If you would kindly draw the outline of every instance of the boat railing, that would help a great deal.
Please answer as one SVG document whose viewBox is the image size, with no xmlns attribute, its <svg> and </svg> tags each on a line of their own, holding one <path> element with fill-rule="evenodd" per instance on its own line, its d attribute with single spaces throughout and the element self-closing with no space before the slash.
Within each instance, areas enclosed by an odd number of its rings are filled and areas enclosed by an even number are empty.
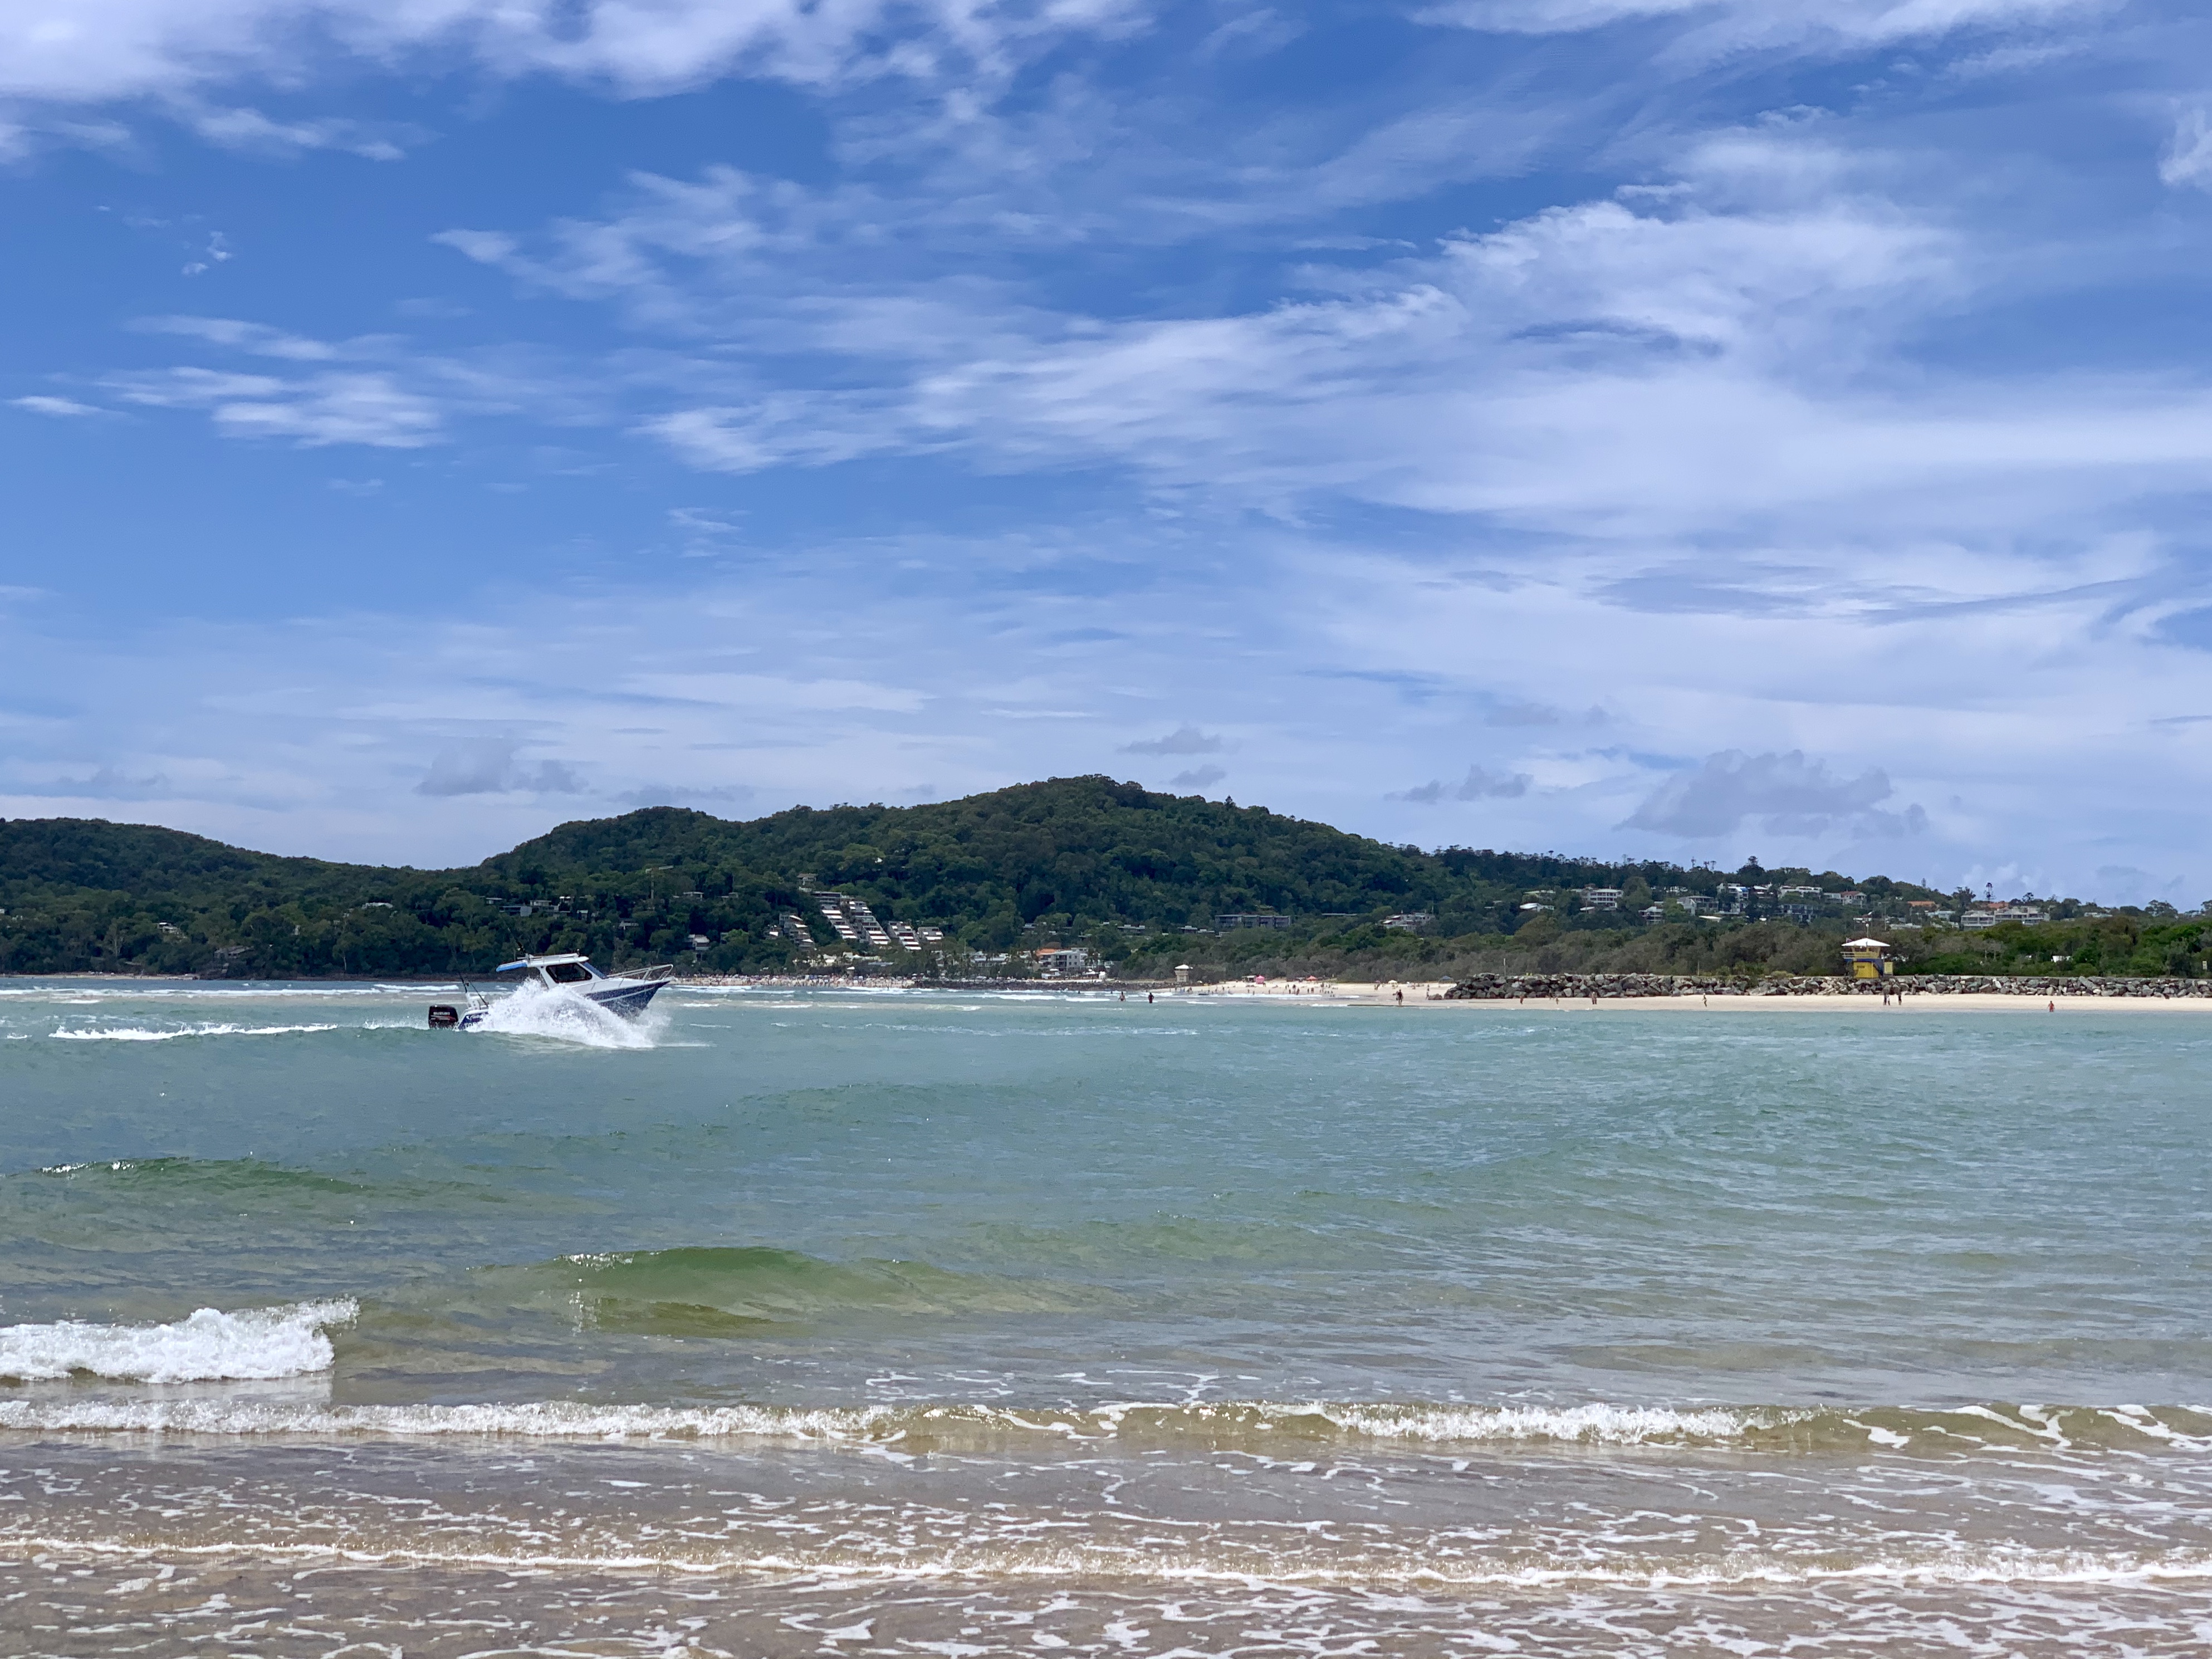
<svg viewBox="0 0 2212 1659">
<path fill-rule="evenodd" d="M 633 971 L 628 976 L 642 980 L 672 979 L 676 974 L 673 963 L 663 963 Z"/>
</svg>

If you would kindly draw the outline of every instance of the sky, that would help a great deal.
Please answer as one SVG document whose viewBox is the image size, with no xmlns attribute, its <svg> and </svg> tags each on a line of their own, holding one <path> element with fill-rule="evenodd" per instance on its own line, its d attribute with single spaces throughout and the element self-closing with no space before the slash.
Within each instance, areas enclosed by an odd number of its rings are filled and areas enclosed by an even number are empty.
<svg viewBox="0 0 2212 1659">
<path fill-rule="evenodd" d="M 1397 842 L 1785 866 L 2190 908 L 2212 895 L 2204 823 L 2212 749 L 2212 19 L 2197 5 L 2095 0 L 1437 0 L 1361 6 L 1048 0 L 1 0 L 0 815 L 155 822 L 271 851 L 430 866 L 471 862 L 562 822 L 667 803 L 745 818 L 801 803 L 938 801 L 1044 776 L 1097 773 L 1317 819 Z"/>
</svg>

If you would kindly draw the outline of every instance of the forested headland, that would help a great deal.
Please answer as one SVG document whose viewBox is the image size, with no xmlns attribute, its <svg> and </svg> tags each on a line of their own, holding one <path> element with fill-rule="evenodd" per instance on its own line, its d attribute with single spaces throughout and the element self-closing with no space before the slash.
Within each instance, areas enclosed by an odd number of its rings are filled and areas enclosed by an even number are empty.
<svg viewBox="0 0 2212 1659">
<path fill-rule="evenodd" d="M 380 867 L 258 854 L 168 829 L 80 819 L 0 820 L 0 972 L 270 978 L 424 976 L 482 971 L 524 951 L 580 951 L 607 966 L 666 961 L 703 973 L 869 971 L 1018 977 L 1073 961 L 1037 953 L 1071 949 L 1126 977 L 1160 978 L 1188 963 L 1200 978 L 1267 972 L 1425 979 L 1484 969 L 1760 974 L 1837 972 L 1840 939 L 1873 927 L 1894 944 L 1907 972 L 2205 975 L 2212 916 L 2045 901 L 2025 923 L 1954 894 L 1887 878 L 1747 865 L 1740 869 L 1388 844 L 1255 807 L 1157 793 L 1100 776 L 1047 781 L 930 805 L 802 807 L 741 823 L 669 806 L 569 823 L 465 870 Z M 915 948 L 841 938 L 820 901 L 833 892 L 864 902 L 880 922 L 942 934 Z"/>
</svg>

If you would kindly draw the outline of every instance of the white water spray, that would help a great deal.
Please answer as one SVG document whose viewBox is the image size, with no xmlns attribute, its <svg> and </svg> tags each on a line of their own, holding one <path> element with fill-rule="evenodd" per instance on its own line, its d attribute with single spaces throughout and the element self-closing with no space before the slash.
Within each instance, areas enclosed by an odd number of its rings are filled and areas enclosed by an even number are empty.
<svg viewBox="0 0 2212 1659">
<path fill-rule="evenodd" d="M 76 1321 L 0 1327 L 0 1377 L 18 1381 L 58 1380 L 75 1374 L 162 1383 L 198 1381 L 279 1379 L 329 1370 L 334 1352 L 325 1328 L 349 1322 L 359 1311 L 354 1300 L 341 1299 L 227 1312 L 206 1307 L 173 1324 L 100 1325 Z"/>
<path fill-rule="evenodd" d="M 495 1000 L 477 1031 L 543 1037 L 600 1048 L 651 1048 L 668 1024 L 666 1016 L 651 1009 L 636 1020 L 623 1018 L 568 988 L 526 984 Z"/>
</svg>

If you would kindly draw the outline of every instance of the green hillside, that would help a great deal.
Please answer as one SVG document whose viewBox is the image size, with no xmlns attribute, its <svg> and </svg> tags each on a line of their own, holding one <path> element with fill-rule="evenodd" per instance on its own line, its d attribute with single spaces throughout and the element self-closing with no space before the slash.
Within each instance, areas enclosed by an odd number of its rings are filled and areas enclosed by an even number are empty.
<svg viewBox="0 0 2212 1659">
<path fill-rule="evenodd" d="M 1256 808 L 1156 793 L 1101 776 L 1047 781 L 938 805 L 798 808 L 744 823 L 665 806 L 566 824 L 468 870 L 422 871 L 272 857 L 162 828 L 70 819 L 0 822 L 0 972 L 184 973 L 258 977 L 430 975 L 481 970 L 524 951 L 584 950 L 605 964 L 673 959 L 714 971 L 767 971 L 842 951 L 809 890 L 837 890 L 865 900 L 878 919 L 943 930 L 925 961 L 900 950 L 877 952 L 889 969 L 973 969 L 973 957 L 1012 957 L 998 971 L 1018 971 L 1024 951 L 1077 944 L 1139 975 L 1188 960 L 1227 969 L 1436 966 L 1501 954 L 1559 965 L 1670 967 L 1708 972 L 1736 963 L 1826 972 L 1851 913 L 1907 916 L 1909 902 L 1942 897 L 1902 883 L 1751 867 L 1735 872 L 1453 848 L 1431 853 L 1386 844 Z M 2074 926 L 2076 949 L 2115 971 L 2165 971 L 2197 958 L 2192 924 L 2128 915 Z M 1672 894 L 1711 895 L 1726 880 L 1797 887 L 1789 921 L 1771 897 L 1728 922 L 1644 921 L 1635 912 Z M 1928 940 L 1990 972 L 2049 965 L 2039 930 L 2001 927 L 1971 937 L 1941 932 Z M 1289 918 L 1286 927 L 1214 931 L 1215 917 L 1258 912 Z M 1626 889 L 1621 911 L 1583 908 L 1583 887 Z M 787 937 L 789 914 L 804 917 L 811 937 Z M 1410 912 L 1427 918 L 1414 927 L 1382 925 Z"/>
</svg>

